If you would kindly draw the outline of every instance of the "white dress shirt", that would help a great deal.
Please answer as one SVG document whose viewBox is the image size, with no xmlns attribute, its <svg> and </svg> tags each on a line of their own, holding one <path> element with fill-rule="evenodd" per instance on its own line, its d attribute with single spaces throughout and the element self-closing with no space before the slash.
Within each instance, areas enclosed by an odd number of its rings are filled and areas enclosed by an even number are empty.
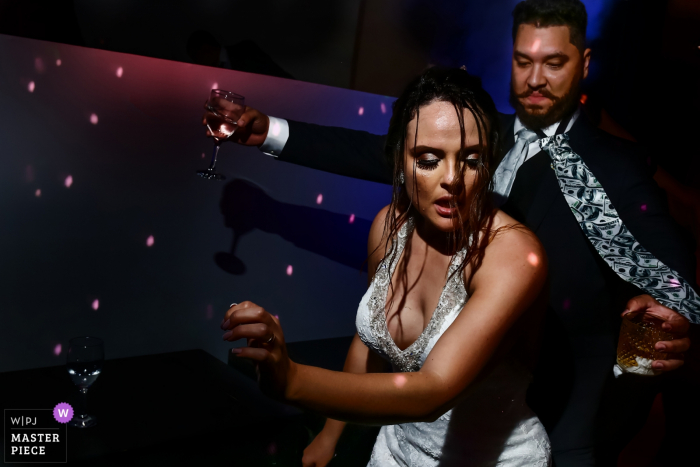
<svg viewBox="0 0 700 467">
<path fill-rule="evenodd" d="M 281 153 L 289 137 L 289 127 L 288 122 L 284 119 L 269 116 L 270 122 L 268 133 L 264 142 L 259 149 L 264 153 L 271 156 L 276 157 Z M 525 161 L 540 151 L 539 143 L 537 141 L 530 144 Z M 547 136 L 551 136 L 555 134 L 559 124 L 559 121 L 552 125 L 543 129 L 543 131 Z M 573 115 L 565 131 L 568 132 L 571 128 L 580 114 L 580 109 L 577 109 Z M 516 116 L 514 127 L 514 135 L 524 127 L 520 119 Z"/>
<path fill-rule="evenodd" d="M 527 154 L 525 161 L 532 157 L 541 151 L 538 140 L 529 145 Z M 548 136 L 552 136 L 555 134 L 557 129 L 560 122 L 557 122 L 541 130 Z M 566 132 L 570 131 L 573 125 L 580 114 L 580 107 L 573 115 L 569 122 L 565 131 Z M 517 116 L 516 116 L 514 127 L 514 135 L 517 135 L 518 131 L 519 131 L 525 127 Z"/>
</svg>

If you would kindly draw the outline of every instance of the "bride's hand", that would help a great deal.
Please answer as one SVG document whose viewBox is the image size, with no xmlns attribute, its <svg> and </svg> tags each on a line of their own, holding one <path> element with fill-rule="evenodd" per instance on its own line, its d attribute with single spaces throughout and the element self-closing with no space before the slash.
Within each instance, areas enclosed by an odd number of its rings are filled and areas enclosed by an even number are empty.
<svg viewBox="0 0 700 467">
<path fill-rule="evenodd" d="M 232 341 L 247 338 L 247 347 L 232 349 L 232 353 L 240 357 L 252 359 L 256 364 L 261 390 L 269 396 L 278 399 L 285 399 L 290 380 L 294 370 L 294 365 L 288 357 L 283 334 L 279 320 L 254 303 L 246 301 L 231 307 L 226 313 L 221 328 L 226 331 L 223 336 L 223 340 Z"/>
</svg>

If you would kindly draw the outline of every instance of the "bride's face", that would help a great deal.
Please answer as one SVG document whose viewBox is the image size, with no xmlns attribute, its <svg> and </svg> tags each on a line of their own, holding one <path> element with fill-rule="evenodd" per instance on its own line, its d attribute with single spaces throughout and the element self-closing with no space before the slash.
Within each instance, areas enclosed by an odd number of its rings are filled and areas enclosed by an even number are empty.
<svg viewBox="0 0 700 467">
<path fill-rule="evenodd" d="M 461 130 L 455 107 L 449 102 L 435 101 L 420 108 L 420 117 L 409 122 L 407 129 L 407 139 L 405 143 L 404 164 L 405 186 L 412 203 L 427 223 L 444 232 L 453 231 L 455 227 L 453 222 L 458 210 L 463 219 L 468 215 L 468 204 L 471 191 L 477 176 L 477 167 L 481 152 L 477 127 L 475 119 L 471 112 L 465 109 L 463 115 L 466 140 L 463 148 L 461 141 Z M 454 185 L 455 177 L 461 176 L 463 164 L 468 164 L 464 173 L 463 184 Z"/>
</svg>

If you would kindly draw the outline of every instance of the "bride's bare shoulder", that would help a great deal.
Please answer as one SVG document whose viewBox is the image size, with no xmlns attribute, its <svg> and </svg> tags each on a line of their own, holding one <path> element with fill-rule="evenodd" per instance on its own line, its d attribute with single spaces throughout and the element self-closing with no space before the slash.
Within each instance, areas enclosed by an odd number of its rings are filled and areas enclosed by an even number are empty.
<svg viewBox="0 0 700 467">
<path fill-rule="evenodd" d="M 546 268 L 546 254 L 537 236 L 529 229 L 504 212 L 499 210 L 494 216 L 492 227 L 493 237 L 487 248 L 487 254 L 490 253 L 500 260 L 510 262 L 505 258 L 523 258 L 531 265 L 540 268 Z"/>
</svg>

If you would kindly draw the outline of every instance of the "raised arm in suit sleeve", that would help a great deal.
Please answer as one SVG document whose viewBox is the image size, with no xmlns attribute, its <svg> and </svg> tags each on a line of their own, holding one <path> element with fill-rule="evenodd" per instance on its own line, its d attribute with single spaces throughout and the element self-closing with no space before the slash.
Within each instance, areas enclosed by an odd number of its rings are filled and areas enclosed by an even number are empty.
<svg viewBox="0 0 700 467">
<path fill-rule="evenodd" d="M 288 120 L 289 126 L 289 137 L 278 159 L 284 161 L 332 173 L 365 180 L 387 184 L 392 184 L 392 169 L 387 162 L 384 154 L 385 136 L 371 134 L 367 132 L 305 123 Z"/>
</svg>

